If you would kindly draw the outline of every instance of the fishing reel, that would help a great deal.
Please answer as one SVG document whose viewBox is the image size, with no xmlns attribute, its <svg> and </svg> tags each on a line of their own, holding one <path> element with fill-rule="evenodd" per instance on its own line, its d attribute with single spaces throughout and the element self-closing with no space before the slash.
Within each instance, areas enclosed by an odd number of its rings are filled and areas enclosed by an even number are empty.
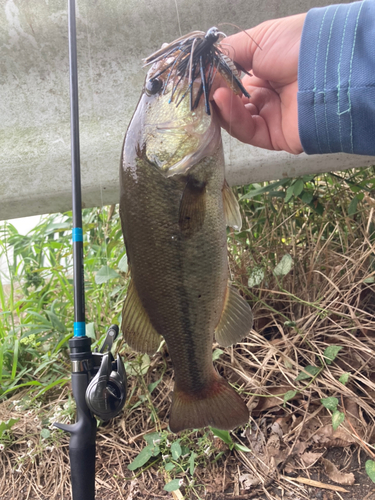
<svg viewBox="0 0 375 500">
<path fill-rule="evenodd" d="M 107 332 L 104 342 L 99 352 L 96 351 L 92 353 L 93 366 L 91 371 L 94 375 L 86 390 L 85 397 L 86 403 L 91 412 L 104 421 L 110 420 L 118 415 L 124 406 L 126 400 L 127 388 L 127 381 L 125 368 L 121 358 L 118 354 L 115 361 L 111 351 L 113 344 L 118 335 L 119 329 L 117 325 L 111 325 Z"/>
</svg>

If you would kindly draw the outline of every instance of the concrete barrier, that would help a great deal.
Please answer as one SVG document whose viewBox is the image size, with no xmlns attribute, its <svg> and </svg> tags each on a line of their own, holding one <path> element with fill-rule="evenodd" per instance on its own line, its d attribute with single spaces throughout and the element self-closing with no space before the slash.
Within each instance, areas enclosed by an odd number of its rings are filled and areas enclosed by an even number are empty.
<svg viewBox="0 0 375 500">
<path fill-rule="evenodd" d="M 247 29 L 267 19 L 303 12 L 312 7 L 335 3 L 322 0 L 111 0 L 103 1 L 77 0 L 77 34 L 80 101 L 80 131 L 83 202 L 86 207 L 118 202 L 118 170 L 123 137 L 140 95 L 145 73 L 140 60 L 159 47 L 162 42 L 170 41 L 178 36 L 196 29 L 203 30 L 228 21 Z M 69 210 L 71 206 L 68 49 L 67 26 L 67 3 L 60 0 L 4 0 L 0 5 L 0 118 L 0 220 L 30 215 Z M 297 176 L 302 174 L 337 170 L 373 164 L 373 158 L 343 155 L 310 156 L 302 155 L 297 157 L 284 153 L 271 152 L 244 145 L 225 135 L 224 140 L 225 145 L 228 181 L 232 185 Z M 221 29 L 230 34 L 234 31 L 232 27 L 222 25 Z"/>
</svg>

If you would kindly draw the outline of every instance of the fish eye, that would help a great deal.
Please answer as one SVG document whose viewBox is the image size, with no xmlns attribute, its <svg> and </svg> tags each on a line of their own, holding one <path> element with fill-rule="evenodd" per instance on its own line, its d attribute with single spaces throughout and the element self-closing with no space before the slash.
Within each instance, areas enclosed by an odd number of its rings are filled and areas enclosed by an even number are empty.
<svg viewBox="0 0 375 500">
<path fill-rule="evenodd" d="M 163 83 L 161 79 L 155 78 L 156 79 L 151 79 L 146 82 L 146 91 L 148 95 L 153 95 L 157 93 L 162 89 Z"/>
</svg>

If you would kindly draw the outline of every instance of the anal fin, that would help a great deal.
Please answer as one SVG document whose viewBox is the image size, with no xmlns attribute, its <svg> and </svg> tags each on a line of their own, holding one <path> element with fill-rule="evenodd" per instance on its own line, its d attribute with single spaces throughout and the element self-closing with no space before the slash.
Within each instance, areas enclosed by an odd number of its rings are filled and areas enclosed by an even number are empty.
<svg viewBox="0 0 375 500">
<path fill-rule="evenodd" d="M 215 330 L 215 338 L 218 343 L 223 346 L 229 346 L 238 342 L 248 335 L 253 325 L 253 315 L 250 306 L 243 298 L 236 289 L 229 285 L 228 284 L 226 297 L 222 314 L 219 322 Z"/>
<path fill-rule="evenodd" d="M 131 281 L 128 288 L 128 292 L 123 307 L 121 328 L 125 339 L 129 346 L 134 350 L 152 355 L 156 352 L 161 342 L 161 335 L 158 334 L 152 325 L 148 315 L 145 310 L 141 302 L 132 280 Z"/>
<path fill-rule="evenodd" d="M 238 202 L 232 190 L 225 179 L 224 184 L 222 191 L 224 210 L 225 218 L 227 226 L 231 227 L 237 231 L 240 231 L 242 226 L 242 219 Z"/>
</svg>

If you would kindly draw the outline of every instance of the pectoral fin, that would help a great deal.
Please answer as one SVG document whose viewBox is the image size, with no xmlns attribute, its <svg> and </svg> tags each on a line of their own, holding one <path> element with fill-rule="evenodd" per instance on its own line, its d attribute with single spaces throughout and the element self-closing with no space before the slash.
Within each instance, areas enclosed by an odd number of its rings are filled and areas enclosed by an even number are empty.
<svg viewBox="0 0 375 500">
<path fill-rule="evenodd" d="M 225 347 L 236 343 L 243 339 L 247 335 L 249 334 L 253 324 L 253 317 L 250 306 L 248 304 L 242 297 L 236 289 L 229 285 L 228 286 L 224 308 L 219 323 L 215 331 L 215 337 L 218 343 Z"/>
<path fill-rule="evenodd" d="M 225 179 L 222 192 L 223 198 L 224 212 L 227 226 L 231 227 L 237 231 L 240 231 L 242 226 L 242 219 L 239 207 L 238 202 L 232 190 Z"/>
<path fill-rule="evenodd" d="M 161 342 L 161 337 L 153 327 L 149 318 L 139 298 L 138 294 L 132 281 L 131 281 L 128 288 L 128 292 L 123 306 L 122 315 L 122 322 L 121 326 L 124 337 L 129 346 L 135 350 L 140 352 L 147 353 L 151 355 L 156 352 Z"/>
<path fill-rule="evenodd" d="M 190 176 L 188 179 L 183 192 L 180 204 L 179 213 L 179 225 L 182 232 L 187 237 L 191 236 L 199 230 L 202 226 L 204 221 L 206 209 L 206 183 L 198 181 L 194 177 Z"/>
</svg>

